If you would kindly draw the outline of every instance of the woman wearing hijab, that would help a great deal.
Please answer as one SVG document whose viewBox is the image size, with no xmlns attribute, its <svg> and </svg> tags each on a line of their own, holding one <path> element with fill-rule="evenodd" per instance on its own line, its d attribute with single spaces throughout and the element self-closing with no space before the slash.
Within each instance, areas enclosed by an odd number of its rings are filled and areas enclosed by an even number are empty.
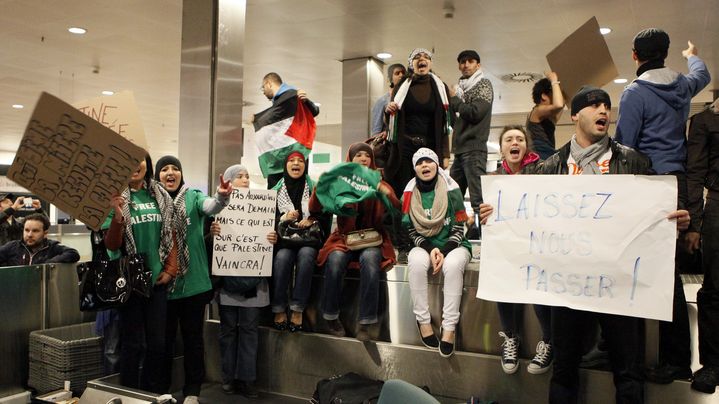
<svg viewBox="0 0 719 404">
<path fill-rule="evenodd" d="M 177 271 L 177 257 L 173 252 L 172 224 L 174 219 L 172 199 L 162 186 L 153 179 L 152 162 L 148 154 L 132 174 L 126 189 L 119 195 L 114 195 L 111 200 L 112 210 L 101 228 L 106 231 L 104 241 L 110 258 L 115 259 L 123 255 L 144 254 L 144 266 L 152 270 L 153 291 L 149 298 L 133 293 L 126 304 L 120 308 L 120 381 L 123 386 L 145 390 L 155 393 L 164 393 L 163 361 L 165 354 L 166 313 L 167 305 L 167 286 L 173 279 Z M 144 366 L 140 374 L 140 363 Z"/>
<path fill-rule="evenodd" d="M 408 229 L 410 237 L 414 245 L 408 256 L 409 280 L 414 310 L 421 339 L 426 346 L 434 349 L 439 348 L 440 355 L 447 358 L 454 353 L 455 331 L 460 316 L 459 309 L 461 301 L 465 268 L 471 258 L 471 245 L 463 235 L 464 224 L 467 220 L 463 197 L 458 185 L 440 165 L 436 152 L 426 148 L 420 148 L 414 155 L 412 161 L 415 168 L 415 177 L 406 185 L 402 199 L 403 225 Z M 433 276 L 442 271 L 444 278 L 444 300 L 440 341 L 436 337 L 432 328 L 428 300 L 427 275 L 431 268 Z"/>
<path fill-rule="evenodd" d="M 198 190 L 188 188 L 184 182 L 181 162 L 175 156 L 164 156 L 158 160 L 155 169 L 155 179 L 160 182 L 173 200 L 174 215 L 173 228 L 174 239 L 178 250 L 178 271 L 168 294 L 167 315 L 166 346 L 167 352 L 165 364 L 165 388 L 169 390 L 176 332 L 179 324 L 182 336 L 183 345 L 185 382 L 183 388 L 184 404 L 197 404 L 205 373 L 204 362 L 203 320 L 205 305 L 212 299 L 212 285 L 209 277 L 207 255 L 204 239 L 204 222 L 207 217 L 219 213 L 227 204 L 232 190 L 230 184 L 220 177 L 220 185 L 215 196 L 211 198 Z"/>
<path fill-rule="evenodd" d="M 539 155 L 533 151 L 533 144 L 531 136 L 527 133 L 521 125 L 507 125 L 503 129 L 499 139 L 500 151 L 503 159 L 496 173 L 512 175 L 534 172 L 541 161 Z M 519 335 L 524 309 L 524 304 L 498 302 L 498 311 L 503 330 L 498 335 L 503 338 L 501 362 L 503 371 L 508 374 L 514 374 L 519 368 L 518 360 L 520 341 Z M 547 372 L 550 368 L 553 358 L 551 342 L 551 307 L 542 305 L 533 305 L 535 313 L 540 324 L 542 332 L 542 340 L 538 342 L 535 355 L 528 366 L 527 371 L 532 374 L 541 374 Z M 492 208 L 490 204 L 480 204 L 480 216 L 482 224 L 486 223 L 488 215 Z"/>
<path fill-rule="evenodd" d="M 418 48 L 413 50 L 408 59 L 409 75 L 395 87 L 391 100 L 385 111 L 389 114 L 389 139 L 398 143 L 400 158 L 388 163 L 385 173 L 395 192 L 399 193 L 414 175 L 412 157 L 417 150 L 423 147 L 433 150 L 440 158 L 440 168 L 446 169 L 449 164 L 450 151 L 449 138 L 451 121 L 449 107 L 448 89 L 445 83 L 431 71 L 433 54 L 428 49 Z"/>
<path fill-rule="evenodd" d="M 273 263 L 273 293 L 271 305 L 274 316 L 273 328 L 280 330 L 287 329 L 291 332 L 303 331 L 303 313 L 309 299 L 313 272 L 315 267 L 318 246 L 307 245 L 301 246 L 292 246 L 275 236 L 275 255 Z M 309 201 L 314 189 L 314 184 L 307 174 L 305 158 L 301 152 L 293 152 L 287 157 L 282 178 L 273 189 L 277 191 L 276 228 L 282 222 L 284 226 L 293 223 L 300 228 L 307 228 L 318 222 L 317 218 L 311 217 L 309 210 Z M 292 271 L 296 266 L 295 281 L 289 306 L 291 313 L 289 320 L 287 311 L 288 301 L 288 289 L 292 275 Z"/>
<path fill-rule="evenodd" d="M 325 267 L 325 272 L 322 309 L 323 317 L 327 322 L 330 333 L 336 336 L 345 336 L 345 330 L 339 319 L 339 309 L 344 273 L 348 267 L 360 270 L 360 291 L 359 328 L 355 338 L 364 341 L 370 340 L 369 326 L 378 322 L 378 312 L 380 272 L 390 270 L 396 261 L 395 252 L 388 234 L 384 228 L 382 219 L 386 209 L 379 199 L 368 199 L 352 206 L 353 210 L 357 212 L 357 216 L 337 216 L 337 228 L 330 235 L 318 255 L 317 264 Z M 364 229 L 375 229 L 382 237 L 382 244 L 377 247 L 370 247 L 353 251 L 348 248 L 345 240 L 348 233 Z M 346 161 L 356 163 L 376 171 L 373 152 L 370 146 L 364 143 L 355 143 L 349 147 Z M 386 195 L 392 205 L 399 208 L 399 201 L 387 182 L 381 181 L 378 190 Z M 323 210 L 315 191 L 309 203 L 310 214 L 318 217 Z"/>
<path fill-rule="evenodd" d="M 268 281 L 264 277 L 253 290 L 242 293 L 229 292 L 224 286 L 220 288 L 217 300 L 219 306 L 220 324 L 219 340 L 220 344 L 222 383 L 222 389 L 227 394 L 239 393 L 249 398 L 257 398 L 259 394 L 255 386 L 257 365 L 258 335 L 258 327 L 261 307 L 266 307 L 270 302 Z M 243 165 L 233 165 L 226 169 L 223 176 L 235 189 L 242 188 L 249 188 L 250 183 L 248 170 Z M 273 242 L 277 240 L 273 230 L 267 237 L 268 241 Z M 214 221 L 213 226 L 220 226 Z"/>
</svg>

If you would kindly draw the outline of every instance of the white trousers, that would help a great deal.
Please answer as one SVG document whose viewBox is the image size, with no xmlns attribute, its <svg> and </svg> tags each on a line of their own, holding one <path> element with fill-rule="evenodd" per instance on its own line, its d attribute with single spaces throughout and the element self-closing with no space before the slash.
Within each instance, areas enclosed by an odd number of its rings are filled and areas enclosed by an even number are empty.
<svg viewBox="0 0 719 404">
<path fill-rule="evenodd" d="M 460 316 L 459 309 L 462 297 L 463 283 L 463 274 L 466 266 L 471 259 L 471 255 L 465 247 L 458 247 L 451 251 L 444 259 L 442 270 L 444 276 L 443 299 L 444 297 L 442 326 L 443 330 L 454 331 Z M 417 321 L 421 324 L 426 324 L 431 322 L 429 309 L 428 294 L 428 276 L 431 266 L 429 253 L 419 247 L 414 247 L 410 252 L 408 257 L 409 279 L 413 308 Z"/>
</svg>

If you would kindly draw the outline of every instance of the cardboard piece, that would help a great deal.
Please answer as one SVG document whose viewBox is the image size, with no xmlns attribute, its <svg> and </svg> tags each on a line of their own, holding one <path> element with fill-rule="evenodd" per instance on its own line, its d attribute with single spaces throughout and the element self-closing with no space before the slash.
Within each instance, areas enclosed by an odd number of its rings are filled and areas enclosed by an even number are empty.
<svg viewBox="0 0 719 404">
<path fill-rule="evenodd" d="M 144 158 L 146 151 L 59 99 L 47 93 L 42 93 L 32 115 L 7 176 L 16 183 L 30 190 L 42 199 L 54 204 L 63 211 L 73 216 L 93 229 L 98 230 L 110 211 L 109 200 L 111 195 L 120 193 L 127 185 L 128 179 Z"/>
<path fill-rule="evenodd" d="M 137 106 L 132 91 L 122 91 L 110 96 L 102 96 L 74 103 L 73 106 L 88 116 L 124 137 L 133 143 L 143 148 L 147 149 L 147 142 Z"/>
<path fill-rule="evenodd" d="M 549 65 L 552 71 L 556 72 L 561 83 L 561 87 L 565 95 L 565 99 L 570 103 L 572 98 L 582 86 L 588 84 L 598 87 L 602 87 L 618 76 L 618 71 L 614 63 L 603 35 L 601 35 L 596 17 L 592 17 L 563 41 L 546 56 Z"/>
</svg>

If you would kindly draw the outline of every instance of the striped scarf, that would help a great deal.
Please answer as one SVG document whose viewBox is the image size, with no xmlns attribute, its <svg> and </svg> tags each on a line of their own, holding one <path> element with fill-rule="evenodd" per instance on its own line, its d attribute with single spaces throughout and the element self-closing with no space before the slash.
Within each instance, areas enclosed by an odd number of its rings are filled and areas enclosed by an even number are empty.
<svg viewBox="0 0 719 404">
<path fill-rule="evenodd" d="M 159 182 L 151 179 L 148 185 L 147 181 L 145 184 L 151 197 L 156 200 L 163 220 L 162 225 L 159 253 L 161 263 L 164 263 L 173 245 L 172 231 L 173 219 L 173 200 Z M 130 210 L 131 192 L 128 186 L 122 193 L 122 197 L 126 202 L 122 209 L 122 213 L 124 221 L 124 242 L 126 251 L 128 255 L 137 254 L 137 247 L 135 243 L 132 227 L 132 223 Z"/>
<path fill-rule="evenodd" d="M 185 275 L 189 268 L 190 257 L 187 239 L 187 228 L 189 224 L 189 220 L 187 216 L 186 205 L 186 194 L 188 187 L 184 184 L 173 201 L 173 224 L 174 240 L 178 248 L 178 272 L 175 280 Z M 170 290 L 174 290 L 174 286 Z"/>
<path fill-rule="evenodd" d="M 401 109 L 407 95 L 409 91 L 412 80 L 409 78 L 402 83 L 402 84 L 398 89 L 393 101 L 398 104 L 398 111 L 391 114 L 389 120 L 389 131 L 388 140 L 395 142 L 397 141 L 397 124 L 398 126 L 397 114 Z M 439 94 L 445 114 L 445 120 L 443 129 L 445 134 L 448 135 L 451 133 L 450 122 L 449 101 L 445 86 L 441 79 L 433 73 L 429 72 L 430 76 Z"/>
</svg>

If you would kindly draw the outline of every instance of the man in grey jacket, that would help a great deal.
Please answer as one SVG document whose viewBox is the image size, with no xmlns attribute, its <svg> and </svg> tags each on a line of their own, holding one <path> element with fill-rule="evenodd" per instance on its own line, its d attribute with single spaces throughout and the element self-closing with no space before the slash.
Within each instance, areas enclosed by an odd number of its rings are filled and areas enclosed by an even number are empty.
<svg viewBox="0 0 719 404">
<path fill-rule="evenodd" d="M 454 161 L 450 169 L 450 176 L 459 184 L 462 195 L 469 188 L 471 206 L 475 214 L 479 214 L 479 206 L 482 202 L 481 182 L 480 177 L 486 174 L 487 154 L 487 143 L 489 135 L 493 98 L 493 90 L 491 82 L 485 78 L 481 69 L 480 57 L 475 50 L 464 50 L 457 57 L 458 67 L 462 75 L 457 86 L 450 90 L 450 106 L 456 114 L 452 143 L 452 151 L 454 155 Z M 479 239 L 479 228 L 476 223 L 467 237 L 471 239 Z"/>
</svg>

